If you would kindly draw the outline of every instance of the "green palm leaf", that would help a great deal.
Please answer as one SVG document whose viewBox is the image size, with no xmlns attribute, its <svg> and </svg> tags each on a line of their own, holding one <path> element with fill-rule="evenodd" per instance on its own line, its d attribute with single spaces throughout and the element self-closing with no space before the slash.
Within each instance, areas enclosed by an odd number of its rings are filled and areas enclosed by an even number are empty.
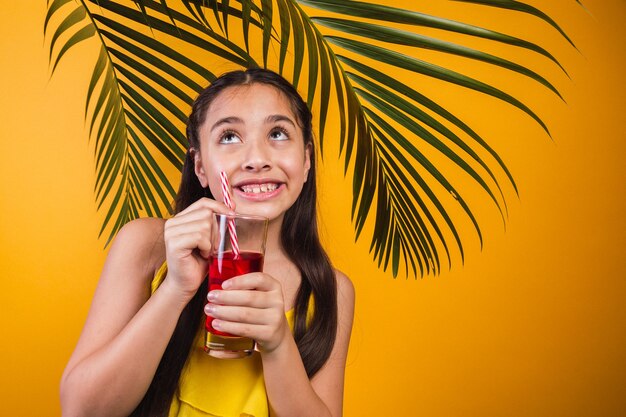
<svg viewBox="0 0 626 417">
<path fill-rule="evenodd" d="M 458 230 L 458 222 L 469 221 L 482 244 L 482 235 L 476 216 L 449 172 L 436 166 L 427 156 L 434 151 L 479 186 L 506 218 L 505 183 L 517 191 L 513 177 L 495 151 L 471 127 L 413 86 L 387 74 L 415 73 L 494 97 L 519 109 L 549 132 L 545 122 L 525 103 L 489 83 L 417 58 L 417 51 L 425 49 L 497 67 L 532 80 L 560 98 L 559 92 L 548 79 L 524 65 L 490 53 L 418 33 L 424 27 L 509 45 L 536 53 L 563 69 L 554 56 L 539 45 L 503 33 L 439 17 L 378 4 L 343 0 L 143 0 L 89 1 L 50 0 L 43 27 L 50 40 L 50 61 L 54 72 L 65 53 L 84 40 L 97 37 L 101 47 L 88 88 L 85 113 L 94 142 L 96 169 L 95 191 L 97 206 L 106 208 L 101 234 L 108 231 L 108 242 L 126 222 L 141 215 L 166 216 L 176 193 L 159 160 L 180 169 L 186 148 L 184 125 L 193 98 L 226 63 L 242 67 L 262 66 L 275 68 L 301 90 L 319 119 L 320 152 L 324 154 L 329 106 L 335 101 L 340 121 L 338 147 L 346 172 L 352 172 L 352 213 L 357 240 L 362 234 L 368 219 L 374 223 L 370 250 L 380 267 L 397 275 L 403 266 L 404 274 L 437 274 L 457 256 L 464 260 L 463 240 Z M 539 9 L 514 0 L 457 0 L 502 9 L 502 13 L 528 13 L 551 26 L 573 45 L 558 24 Z M 461 218 L 450 214 L 454 204 L 463 214 Z M 313 16 L 314 10 L 323 10 L 325 16 Z"/>
</svg>

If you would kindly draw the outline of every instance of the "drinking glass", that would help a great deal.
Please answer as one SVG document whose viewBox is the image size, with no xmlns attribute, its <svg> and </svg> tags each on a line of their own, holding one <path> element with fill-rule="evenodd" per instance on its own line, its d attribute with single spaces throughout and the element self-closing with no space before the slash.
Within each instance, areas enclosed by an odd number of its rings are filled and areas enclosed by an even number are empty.
<svg viewBox="0 0 626 417">
<path fill-rule="evenodd" d="M 268 222 L 267 218 L 259 216 L 247 215 L 235 215 L 215 214 L 217 230 L 216 239 L 210 258 L 208 273 L 209 291 L 222 289 L 222 283 L 232 277 L 253 272 L 261 272 L 263 268 Z M 240 358 L 248 356 L 254 351 L 255 341 L 246 337 L 241 337 L 216 330 L 212 325 L 213 318 L 207 316 L 205 324 L 206 333 L 204 349 L 209 355 L 220 358 Z"/>
</svg>

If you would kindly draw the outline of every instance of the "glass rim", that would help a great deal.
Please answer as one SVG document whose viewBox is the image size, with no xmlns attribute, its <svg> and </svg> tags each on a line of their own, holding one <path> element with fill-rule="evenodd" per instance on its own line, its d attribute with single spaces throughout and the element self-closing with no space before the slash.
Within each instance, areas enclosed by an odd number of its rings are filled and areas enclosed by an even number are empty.
<svg viewBox="0 0 626 417">
<path fill-rule="evenodd" d="M 256 220 L 269 222 L 269 218 L 265 217 L 265 216 L 249 214 L 237 213 L 233 214 L 223 213 L 214 213 L 216 217 L 223 217 L 235 219 L 243 219 Z"/>
</svg>

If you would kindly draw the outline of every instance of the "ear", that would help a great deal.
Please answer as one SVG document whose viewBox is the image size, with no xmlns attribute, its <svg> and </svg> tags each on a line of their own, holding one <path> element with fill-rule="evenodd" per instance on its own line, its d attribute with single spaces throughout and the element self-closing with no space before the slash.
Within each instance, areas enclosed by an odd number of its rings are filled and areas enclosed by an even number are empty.
<svg viewBox="0 0 626 417">
<path fill-rule="evenodd" d="M 311 157 L 312 147 L 311 143 L 308 143 L 305 148 L 305 153 L 304 158 L 305 156 L 304 167 L 304 182 L 307 182 L 308 178 L 308 174 L 311 167 Z"/>
<path fill-rule="evenodd" d="M 194 162 L 194 171 L 202 187 L 205 188 L 208 186 L 208 180 L 205 173 L 202 163 L 200 152 L 194 148 L 190 148 L 189 151 Z"/>
</svg>

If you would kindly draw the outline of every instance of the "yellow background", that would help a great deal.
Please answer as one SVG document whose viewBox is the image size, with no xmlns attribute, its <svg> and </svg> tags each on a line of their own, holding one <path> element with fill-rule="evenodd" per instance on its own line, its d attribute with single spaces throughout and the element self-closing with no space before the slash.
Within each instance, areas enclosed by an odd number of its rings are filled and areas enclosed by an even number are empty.
<svg viewBox="0 0 626 417">
<path fill-rule="evenodd" d="M 467 74 L 479 74 L 527 102 L 550 125 L 553 142 L 525 115 L 493 100 L 424 81 L 423 91 L 441 94 L 441 100 L 489 140 L 511 169 L 520 190 L 519 199 L 508 189 L 510 211 L 506 231 L 492 206 L 477 210 L 486 238 L 482 251 L 474 235 L 466 233 L 467 261 L 436 277 L 396 279 L 378 270 L 367 252 L 370 243 L 364 237 L 355 246 L 349 216 L 351 182 L 341 180 L 341 166 L 331 148 L 322 166 L 322 232 L 335 264 L 353 279 L 357 292 L 356 318 L 347 371 L 345 416 L 626 416 L 626 212 L 624 155 L 626 151 L 624 64 L 626 57 L 626 3 L 622 0 L 585 0 L 589 13 L 569 0 L 532 0 L 560 23 L 577 45 L 579 52 L 567 45 L 555 32 L 527 17 L 448 1 L 387 2 L 530 37 L 554 53 L 571 74 L 571 81 L 543 59 L 502 47 L 502 52 L 532 63 L 562 90 L 567 105 L 531 82 L 474 64 L 464 66 Z M 93 160 L 83 119 L 84 99 L 96 52 L 84 45 L 75 49 L 51 79 L 43 35 L 44 1 L 5 2 L 0 20 L 0 309 L 0 391 L 4 399 L 0 414 L 8 416 L 59 416 L 58 387 L 60 376 L 82 327 L 106 252 L 97 236 L 103 214 L 95 212 Z"/>
</svg>

